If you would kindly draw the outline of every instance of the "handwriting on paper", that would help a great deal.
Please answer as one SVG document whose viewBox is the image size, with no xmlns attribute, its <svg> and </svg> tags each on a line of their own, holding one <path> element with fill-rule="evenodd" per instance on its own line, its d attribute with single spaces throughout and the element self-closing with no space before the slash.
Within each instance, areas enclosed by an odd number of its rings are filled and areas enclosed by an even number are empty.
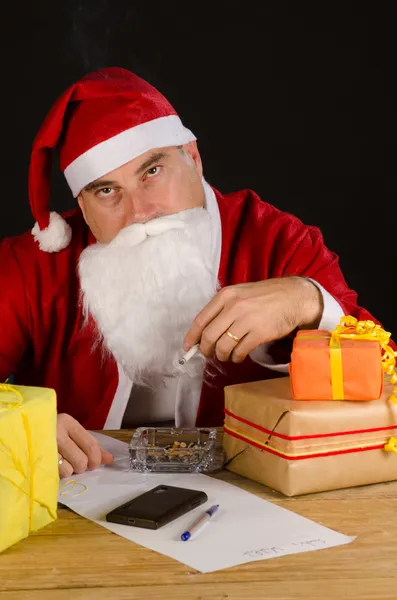
<svg viewBox="0 0 397 600">
<path fill-rule="evenodd" d="M 294 549 L 298 550 L 302 552 L 305 549 L 316 549 L 327 546 L 327 541 L 320 538 L 315 539 L 296 541 L 280 547 L 276 546 L 245 551 L 242 556 L 253 558 L 270 558 L 284 555 Z"/>
</svg>

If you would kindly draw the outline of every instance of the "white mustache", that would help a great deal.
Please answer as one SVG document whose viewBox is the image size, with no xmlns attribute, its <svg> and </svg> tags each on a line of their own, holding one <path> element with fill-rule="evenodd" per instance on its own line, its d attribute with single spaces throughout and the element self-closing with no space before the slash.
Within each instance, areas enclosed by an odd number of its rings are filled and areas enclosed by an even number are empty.
<svg viewBox="0 0 397 600">
<path fill-rule="evenodd" d="M 131 225 L 120 231 L 120 233 L 109 243 L 108 247 L 120 247 L 124 246 L 133 247 L 138 245 L 144 241 L 149 237 L 154 236 L 158 236 L 172 230 L 178 229 L 180 230 L 185 228 L 185 223 L 181 220 L 175 218 L 161 217 L 160 218 L 154 219 L 146 223 L 138 223 Z"/>
</svg>

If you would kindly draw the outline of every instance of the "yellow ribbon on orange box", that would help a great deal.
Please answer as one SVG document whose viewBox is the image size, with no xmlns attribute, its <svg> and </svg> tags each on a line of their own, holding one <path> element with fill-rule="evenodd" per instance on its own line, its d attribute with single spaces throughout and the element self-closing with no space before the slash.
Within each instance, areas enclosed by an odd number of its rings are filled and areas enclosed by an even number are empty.
<svg viewBox="0 0 397 600">
<path fill-rule="evenodd" d="M 397 456 L 397 438 L 391 437 L 388 442 L 384 445 L 384 450 L 388 452 L 394 452 Z"/>
<path fill-rule="evenodd" d="M 345 316 L 341 318 L 340 323 L 331 333 L 330 346 L 330 360 L 331 370 L 332 392 L 333 399 L 344 400 L 343 376 L 341 344 L 340 339 L 352 339 L 378 341 L 383 351 L 381 361 L 384 372 L 391 377 L 390 382 L 393 385 L 397 383 L 397 374 L 395 370 L 395 366 L 397 353 L 393 351 L 389 344 L 391 333 L 386 331 L 379 325 L 370 320 L 362 321 L 358 321 L 354 316 Z M 389 399 L 397 404 L 397 386 L 395 386 Z"/>
</svg>

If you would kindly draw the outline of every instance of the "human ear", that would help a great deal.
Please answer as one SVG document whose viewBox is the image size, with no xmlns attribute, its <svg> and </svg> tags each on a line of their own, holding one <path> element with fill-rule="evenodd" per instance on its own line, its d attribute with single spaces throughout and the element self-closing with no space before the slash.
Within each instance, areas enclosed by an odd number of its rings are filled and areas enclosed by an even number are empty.
<svg viewBox="0 0 397 600">
<path fill-rule="evenodd" d="M 196 141 L 192 141 L 182 146 L 184 153 L 191 159 L 195 166 L 201 178 L 203 174 L 202 162 L 201 158 Z"/>
<path fill-rule="evenodd" d="M 82 193 L 80 193 L 77 198 L 78 204 L 82 212 L 84 220 L 88 225 L 86 215 L 85 204 L 84 199 Z"/>
</svg>

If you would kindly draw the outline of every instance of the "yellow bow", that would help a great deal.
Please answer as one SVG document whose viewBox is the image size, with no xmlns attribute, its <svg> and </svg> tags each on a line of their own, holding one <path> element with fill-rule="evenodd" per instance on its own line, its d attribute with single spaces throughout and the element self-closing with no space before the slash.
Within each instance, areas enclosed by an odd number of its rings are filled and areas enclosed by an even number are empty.
<svg viewBox="0 0 397 600">
<path fill-rule="evenodd" d="M 0 392 L 9 392 L 13 393 L 22 399 L 21 400 L 17 399 L 17 400 L 13 399 L 1 400 L 0 398 L 0 411 L 6 410 L 10 410 L 18 407 L 22 405 L 23 401 L 23 397 L 20 391 L 10 385 L 6 383 L 0 383 Z"/>
<path fill-rule="evenodd" d="M 386 331 L 379 325 L 370 320 L 358 321 L 354 316 L 345 316 L 341 318 L 340 323 L 331 333 L 330 347 L 331 349 L 331 370 L 333 382 L 333 387 L 334 397 L 339 397 L 343 400 L 343 386 L 342 363 L 340 344 L 340 339 L 352 339 L 371 340 L 379 342 L 383 352 L 381 360 L 383 370 L 386 374 L 391 376 L 390 383 L 394 385 L 397 383 L 397 375 L 395 370 L 395 366 L 397 353 L 393 351 L 389 344 L 391 333 Z M 397 404 L 397 386 L 393 388 L 390 400 Z"/>
<path fill-rule="evenodd" d="M 397 454 L 397 438 L 392 437 L 385 445 L 384 448 L 385 451 L 390 452 L 395 452 L 393 453 Z"/>
</svg>

